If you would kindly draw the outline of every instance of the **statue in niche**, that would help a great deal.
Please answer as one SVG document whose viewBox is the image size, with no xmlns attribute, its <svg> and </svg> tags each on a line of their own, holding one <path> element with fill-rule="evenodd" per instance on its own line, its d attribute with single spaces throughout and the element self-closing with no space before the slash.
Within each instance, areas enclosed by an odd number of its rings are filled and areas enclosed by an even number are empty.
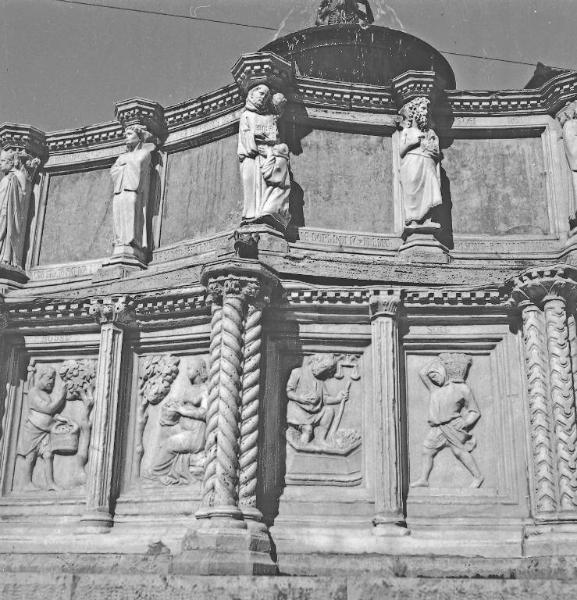
<svg viewBox="0 0 577 600">
<path fill-rule="evenodd" d="M 258 84 L 248 92 L 244 110 L 241 116 L 239 126 L 238 151 L 243 189 L 244 200 L 242 218 L 242 224 L 264 223 L 284 232 L 290 220 L 289 199 L 291 184 L 289 153 L 288 146 L 280 140 L 279 121 L 283 114 L 287 101 L 285 96 L 280 93 L 271 94 L 270 88 L 264 84 Z"/>
<path fill-rule="evenodd" d="M 34 469 L 38 458 L 42 458 L 45 466 L 45 489 L 50 490 L 60 490 L 54 480 L 53 462 L 55 453 L 74 454 L 78 451 L 79 427 L 77 423 L 59 414 L 65 405 L 67 391 L 64 385 L 55 392 L 56 372 L 52 366 L 39 365 L 36 370 L 35 381 L 28 394 L 29 410 L 25 421 L 20 433 L 17 450 L 18 455 L 23 457 L 25 464 L 23 481 L 25 490 L 36 490 L 37 486 L 33 482 Z"/>
<path fill-rule="evenodd" d="M 577 199 L 577 100 L 567 105 L 557 116 L 563 132 L 563 139 L 566 156 L 572 175 L 573 188 L 576 201 Z"/>
<path fill-rule="evenodd" d="M 442 204 L 440 172 L 440 152 L 438 135 L 430 128 L 429 98 L 420 97 L 412 100 L 405 104 L 400 111 L 401 118 L 400 125 L 400 155 L 401 159 L 400 172 L 400 177 L 403 193 L 403 201 L 405 225 L 407 230 L 439 229 L 439 224 L 431 221 L 431 209 Z"/>
<path fill-rule="evenodd" d="M 374 22 L 374 17 L 368 0 L 321 0 L 317 13 L 317 17 L 315 23 L 318 26 L 325 25 L 348 24 L 363 24 L 368 25 Z"/>
<path fill-rule="evenodd" d="M 342 367 L 337 356 L 331 353 L 318 353 L 304 358 L 302 367 L 293 369 L 289 377 L 286 388 L 288 401 L 287 414 L 287 440 L 296 450 L 321 451 L 345 451 L 357 445 L 361 441 L 358 432 L 351 430 L 339 430 L 345 406 L 349 399 L 352 380 L 359 378 L 358 369 L 355 362 L 355 373 L 336 394 L 330 392 L 327 383 L 341 372 L 340 378 L 342 378 Z"/>
<path fill-rule="evenodd" d="M 145 127 L 139 124 L 126 127 L 125 136 L 127 151 L 119 156 L 110 171 L 114 186 L 113 215 L 115 253 L 136 254 L 140 259 L 144 249 L 148 247 L 147 232 L 147 211 L 152 165 L 152 155 L 156 148 L 153 137 Z"/>
<path fill-rule="evenodd" d="M 155 456 L 150 475 L 165 485 L 189 484 L 195 475 L 201 476 L 203 467 L 206 423 L 205 422 L 208 397 L 206 383 L 208 374 L 205 362 L 200 358 L 194 358 L 189 360 L 186 366 L 186 376 L 175 382 L 160 408 L 160 432 Z"/>
<path fill-rule="evenodd" d="M 94 404 L 94 390 L 96 374 L 96 360 L 70 360 L 64 362 L 59 369 L 59 374 L 65 386 L 67 394 L 66 401 L 81 401 L 84 408 L 84 413 L 78 421 L 80 432 L 76 456 L 79 474 L 77 483 L 80 485 L 86 483 L 86 471 L 92 426 L 92 411 Z"/>
<path fill-rule="evenodd" d="M 467 469 L 473 477 L 470 487 L 477 488 L 482 485 L 484 478 L 472 454 L 477 442 L 470 431 L 482 416 L 466 379 L 472 360 L 470 356 L 458 353 L 442 353 L 419 373 L 430 394 L 428 423 L 429 431 L 423 443 L 422 455 L 423 459 L 422 473 L 419 479 L 412 483 L 410 487 L 428 487 L 430 474 L 433 468 L 435 456 L 444 448 L 449 448 L 453 454 Z"/>
<path fill-rule="evenodd" d="M 0 170 L 3 176 L 0 182 L 0 262 L 13 267 L 21 267 L 25 233 L 28 203 L 32 190 L 32 184 L 35 173 L 41 162 L 38 158 L 33 159 L 25 153 L 12 150 L 2 150 L 0 154 Z"/>
</svg>

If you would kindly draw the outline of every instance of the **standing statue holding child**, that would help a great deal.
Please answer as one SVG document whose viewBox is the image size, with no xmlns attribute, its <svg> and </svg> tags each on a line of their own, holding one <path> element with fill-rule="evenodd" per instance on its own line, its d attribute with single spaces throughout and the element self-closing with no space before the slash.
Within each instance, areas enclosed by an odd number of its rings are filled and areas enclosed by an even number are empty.
<svg viewBox="0 0 577 600">
<path fill-rule="evenodd" d="M 266 223 L 284 232 L 290 220 L 289 201 L 291 185 L 289 153 L 288 146 L 280 141 L 279 124 L 287 101 L 285 96 L 281 93 L 272 94 L 270 88 L 264 84 L 259 84 L 249 90 L 239 126 L 238 150 L 244 199 L 242 218 L 242 224 L 259 223 Z"/>
</svg>

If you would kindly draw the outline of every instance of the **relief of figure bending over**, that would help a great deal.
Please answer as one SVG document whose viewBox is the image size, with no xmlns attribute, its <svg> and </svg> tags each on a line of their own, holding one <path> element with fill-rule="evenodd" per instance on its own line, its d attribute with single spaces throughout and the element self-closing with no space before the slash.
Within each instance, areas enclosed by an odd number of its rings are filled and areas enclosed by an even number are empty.
<svg viewBox="0 0 577 600">
<path fill-rule="evenodd" d="M 420 372 L 420 377 L 430 393 L 428 421 L 429 431 L 424 441 L 422 450 L 423 464 L 421 476 L 410 487 L 428 487 L 430 474 L 433 468 L 435 456 L 444 448 L 449 448 L 453 454 L 467 469 L 473 477 L 470 487 L 477 488 L 482 485 L 484 478 L 472 454 L 477 442 L 470 431 L 482 416 L 469 385 L 465 382 L 472 360 L 470 356 L 457 353 L 442 353 Z"/>
<path fill-rule="evenodd" d="M 344 450 L 359 443 L 359 434 L 354 430 L 340 429 L 344 409 L 350 395 L 351 380 L 359 377 L 353 377 L 341 385 L 341 390 L 335 393 L 334 386 L 329 386 L 329 381 L 338 376 L 339 358 L 333 353 L 318 353 L 304 358 L 302 366 L 292 370 L 286 388 L 288 401 L 287 412 L 287 439 L 292 446 L 300 450 L 322 451 L 333 450 Z"/>
</svg>

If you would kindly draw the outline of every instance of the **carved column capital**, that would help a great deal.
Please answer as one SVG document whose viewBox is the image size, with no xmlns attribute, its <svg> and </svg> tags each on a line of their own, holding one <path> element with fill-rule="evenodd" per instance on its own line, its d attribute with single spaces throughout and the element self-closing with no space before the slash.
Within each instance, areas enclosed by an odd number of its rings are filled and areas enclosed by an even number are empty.
<svg viewBox="0 0 577 600">
<path fill-rule="evenodd" d="M 134 98 L 118 102 L 115 106 L 115 117 L 124 129 L 136 126 L 142 126 L 160 142 L 164 141 L 167 136 L 167 127 L 164 115 L 164 108 L 158 103 L 147 99 L 139 98 Z"/>
<path fill-rule="evenodd" d="M 28 161 L 34 161 L 36 166 L 45 161 L 48 154 L 45 133 L 37 129 L 27 125 L 5 123 L 0 126 L 0 146 L 2 150 L 13 150 L 21 156 L 25 155 Z"/>
<path fill-rule="evenodd" d="M 224 297 L 239 297 L 243 302 L 263 307 L 270 302 L 274 289 L 279 283 L 277 277 L 270 271 L 255 261 L 233 260 L 225 263 L 206 266 L 201 276 L 201 282 L 207 289 L 213 303 L 222 304 Z"/>
<path fill-rule="evenodd" d="M 550 299 L 561 299 L 567 303 L 573 304 L 577 298 L 577 269 L 566 265 L 557 265 L 550 267 L 528 269 L 507 283 L 511 291 L 509 303 L 512 307 L 522 308 L 529 303 L 542 307 Z"/>
<path fill-rule="evenodd" d="M 291 86 L 293 82 L 293 68 L 290 62 L 272 52 L 264 52 L 260 52 L 248 53 L 241 56 L 232 68 L 232 74 L 242 92 L 246 95 L 251 88 L 260 84 L 264 84 L 276 90 L 285 90 Z"/>
<path fill-rule="evenodd" d="M 400 291 L 396 290 L 391 290 L 375 293 L 369 299 L 369 307 L 371 319 L 374 319 L 380 316 L 396 317 L 400 310 L 402 303 Z"/>
<path fill-rule="evenodd" d="M 396 77 L 392 81 L 393 90 L 397 106 L 400 108 L 408 103 L 417 99 L 426 99 L 433 103 L 437 95 L 439 86 L 435 72 L 431 71 L 423 71 L 409 70 Z"/>
<path fill-rule="evenodd" d="M 110 322 L 116 325 L 125 327 L 134 326 L 136 323 L 135 304 L 133 300 L 130 296 L 121 296 L 117 297 L 112 297 L 95 299 L 91 299 L 89 312 L 101 326 Z"/>
</svg>

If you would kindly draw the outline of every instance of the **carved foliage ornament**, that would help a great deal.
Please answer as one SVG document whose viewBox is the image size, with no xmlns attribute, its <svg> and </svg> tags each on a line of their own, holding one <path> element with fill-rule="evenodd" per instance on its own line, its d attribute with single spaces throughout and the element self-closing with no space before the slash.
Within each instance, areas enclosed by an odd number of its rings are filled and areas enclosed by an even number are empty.
<svg viewBox="0 0 577 600">
<path fill-rule="evenodd" d="M 239 297 L 244 300 L 253 302 L 258 301 L 267 302 L 270 297 L 270 289 L 256 278 L 231 275 L 226 275 L 210 279 L 207 285 L 208 292 L 213 302 L 220 304 L 225 296 Z"/>
<path fill-rule="evenodd" d="M 319 26 L 326 25 L 351 24 L 369 25 L 374 22 L 374 17 L 368 0 L 322 0 L 318 9 L 315 25 Z"/>
<path fill-rule="evenodd" d="M 132 298 L 125 296 L 120 297 L 100 299 L 92 299 L 90 305 L 89 314 L 93 316 L 99 324 L 113 323 L 126 326 L 134 324 L 136 318 L 135 311 L 135 304 Z"/>
<path fill-rule="evenodd" d="M 564 265 L 549 268 L 528 270 L 509 282 L 508 286 L 511 290 L 509 303 L 512 307 L 530 303 L 541 306 L 549 299 L 559 298 L 571 303 L 575 300 L 577 288 L 577 270 Z"/>
</svg>

